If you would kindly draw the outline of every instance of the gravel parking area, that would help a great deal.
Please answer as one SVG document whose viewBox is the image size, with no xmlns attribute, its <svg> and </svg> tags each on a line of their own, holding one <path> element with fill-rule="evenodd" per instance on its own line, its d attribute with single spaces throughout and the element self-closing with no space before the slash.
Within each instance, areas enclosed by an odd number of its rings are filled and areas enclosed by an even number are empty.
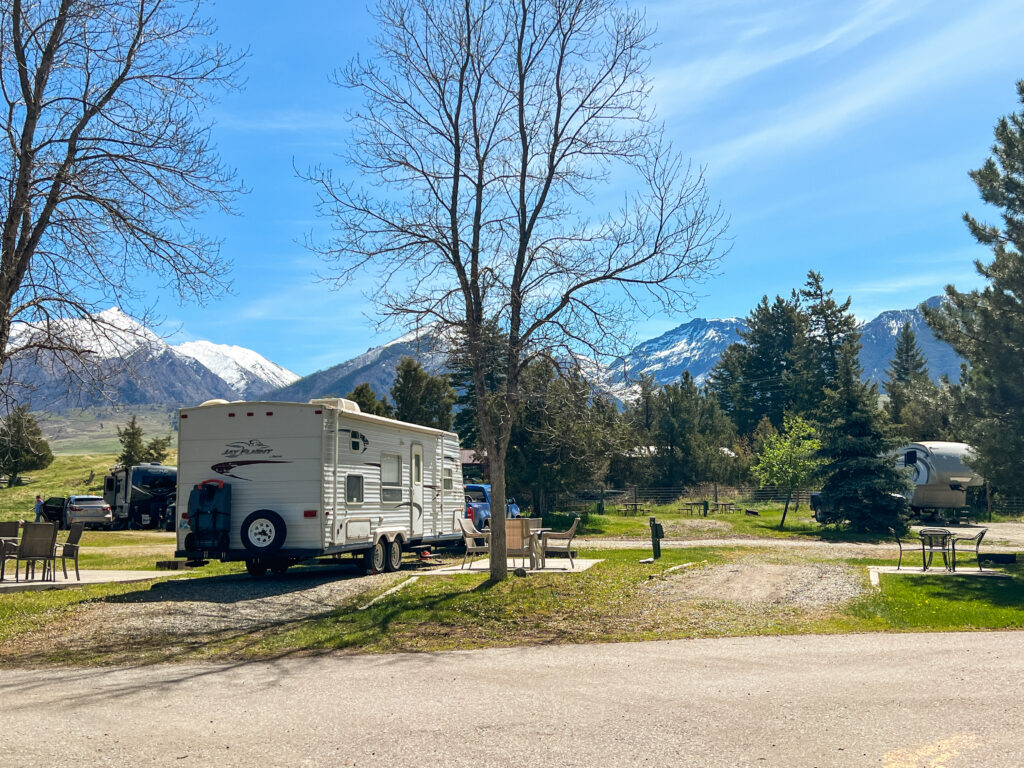
<svg viewBox="0 0 1024 768">
<path fill-rule="evenodd" d="M 289 571 L 284 577 L 260 579 L 239 575 L 157 582 L 147 589 L 81 606 L 68 626 L 52 627 L 17 638 L 17 643 L 0 647 L 0 655 L 9 663 L 28 665 L 44 660 L 49 650 L 58 644 L 83 660 L 102 657 L 104 664 L 134 661 L 148 654 L 151 660 L 168 660 L 185 651 L 202 653 L 204 647 L 214 648 L 218 643 L 247 634 L 257 640 L 261 631 L 288 626 L 370 598 L 409 576 L 404 572 L 365 576 L 353 566 L 327 566 Z"/>
<path fill-rule="evenodd" d="M 752 563 L 736 563 L 724 565 L 690 569 L 673 573 L 652 586 L 652 593 L 661 600 L 675 602 L 682 600 L 712 600 L 814 611 L 833 606 L 862 596 L 866 591 L 864 576 L 847 567 L 835 564 L 817 563 L 802 565 L 791 565 Z"/>
</svg>

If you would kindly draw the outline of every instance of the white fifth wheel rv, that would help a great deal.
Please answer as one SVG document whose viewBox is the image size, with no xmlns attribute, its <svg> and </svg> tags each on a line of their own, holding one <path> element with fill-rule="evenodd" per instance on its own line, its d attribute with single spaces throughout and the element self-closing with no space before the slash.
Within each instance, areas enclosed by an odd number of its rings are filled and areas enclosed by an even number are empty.
<svg viewBox="0 0 1024 768">
<path fill-rule="evenodd" d="M 457 434 L 362 413 L 356 403 L 338 397 L 301 403 L 212 401 L 179 412 L 177 557 L 199 560 L 245 561 L 250 574 L 280 573 L 299 560 L 350 553 L 362 554 L 370 571 L 400 569 L 403 548 L 452 544 L 462 537 L 457 521 L 464 508 L 459 443 Z"/>
<path fill-rule="evenodd" d="M 910 504 L 913 509 L 958 509 L 966 506 L 966 488 L 973 486 L 982 486 L 985 480 L 966 464 L 965 460 L 972 449 L 967 444 L 953 442 L 925 441 L 905 446 L 897 450 L 897 464 L 911 469 L 914 489 Z"/>
</svg>

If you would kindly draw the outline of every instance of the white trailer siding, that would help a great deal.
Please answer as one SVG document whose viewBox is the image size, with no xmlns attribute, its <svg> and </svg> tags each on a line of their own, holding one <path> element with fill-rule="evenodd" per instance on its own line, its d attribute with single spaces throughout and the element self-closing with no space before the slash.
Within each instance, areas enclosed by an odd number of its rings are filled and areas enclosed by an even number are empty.
<svg viewBox="0 0 1024 768">
<path fill-rule="evenodd" d="M 281 515 L 287 524 L 287 547 L 292 548 L 322 549 L 321 517 L 309 518 L 302 516 L 305 510 L 321 510 L 321 484 L 318 469 L 321 463 L 319 434 L 321 418 L 307 405 L 272 403 L 231 403 L 185 410 L 179 424 L 179 468 L 179 508 L 186 504 L 191 489 L 205 480 L 220 480 L 231 485 L 232 505 L 231 549 L 244 549 L 239 533 L 241 525 L 248 513 L 268 508 Z M 179 524 L 179 540 L 183 531 Z"/>
<path fill-rule="evenodd" d="M 183 510 L 192 487 L 209 479 L 231 484 L 231 549 L 244 555 L 241 527 L 247 515 L 258 510 L 272 510 L 282 517 L 288 529 L 282 556 L 295 549 L 322 554 L 369 548 L 381 537 L 407 543 L 451 541 L 458 537 L 457 519 L 464 504 L 457 435 L 333 407 L 326 401 L 308 403 L 223 403 L 182 410 L 179 431 L 179 496 Z M 178 525 L 178 549 L 183 552 L 189 528 L 186 520 Z M 414 472 L 418 454 L 422 456 L 419 476 Z"/>
</svg>

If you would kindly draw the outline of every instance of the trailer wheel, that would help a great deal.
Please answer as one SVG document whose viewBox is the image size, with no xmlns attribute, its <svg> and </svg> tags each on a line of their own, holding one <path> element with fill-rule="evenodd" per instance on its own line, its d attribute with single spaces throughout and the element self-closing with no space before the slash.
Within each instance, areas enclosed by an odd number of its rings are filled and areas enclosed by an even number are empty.
<svg viewBox="0 0 1024 768">
<path fill-rule="evenodd" d="M 364 552 L 364 562 L 366 570 L 372 573 L 380 573 L 384 571 L 387 559 L 387 553 L 386 549 L 388 542 L 383 537 L 375 543 L 373 547 Z"/>
<path fill-rule="evenodd" d="M 387 561 L 384 568 L 389 572 L 395 572 L 400 570 L 402 563 L 402 546 L 400 540 L 396 539 L 387 545 Z"/>
<path fill-rule="evenodd" d="M 279 514 L 270 510 L 257 510 L 246 517 L 242 524 L 240 532 L 242 541 L 246 549 L 250 552 L 257 555 L 265 555 L 275 553 L 283 546 L 287 533 L 285 523 Z"/>
<path fill-rule="evenodd" d="M 260 578 L 266 575 L 267 569 L 266 564 L 257 559 L 246 559 L 246 569 L 249 575 L 256 578 Z"/>
</svg>

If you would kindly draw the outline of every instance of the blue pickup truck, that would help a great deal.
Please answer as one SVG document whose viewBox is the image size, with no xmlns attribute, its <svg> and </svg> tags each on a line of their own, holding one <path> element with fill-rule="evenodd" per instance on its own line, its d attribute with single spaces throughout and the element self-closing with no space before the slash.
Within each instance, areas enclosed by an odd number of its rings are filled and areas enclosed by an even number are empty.
<svg viewBox="0 0 1024 768">
<path fill-rule="evenodd" d="M 489 527 L 491 516 L 491 486 L 487 484 L 469 484 L 464 486 L 466 502 L 465 518 L 472 520 L 475 527 L 479 530 Z M 521 512 L 514 499 L 509 498 L 506 502 L 506 518 L 516 518 L 521 517 Z"/>
</svg>

